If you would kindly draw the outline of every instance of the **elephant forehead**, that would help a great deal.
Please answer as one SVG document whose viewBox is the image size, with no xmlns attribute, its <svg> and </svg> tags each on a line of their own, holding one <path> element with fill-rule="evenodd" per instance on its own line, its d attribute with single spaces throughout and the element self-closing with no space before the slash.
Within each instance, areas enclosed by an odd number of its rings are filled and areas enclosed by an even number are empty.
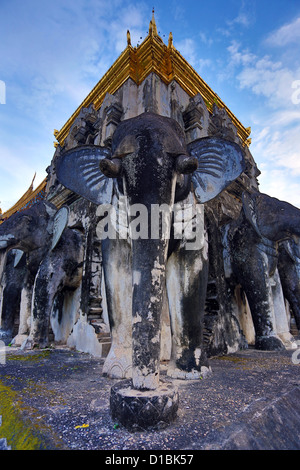
<svg viewBox="0 0 300 470">
<path fill-rule="evenodd" d="M 177 122 L 170 118 L 152 114 L 153 113 L 145 113 L 141 115 L 124 121 L 120 123 L 114 134 L 112 144 L 112 150 L 114 154 L 119 154 L 132 152 L 136 150 L 139 143 L 143 140 L 151 144 L 160 145 L 167 151 L 181 152 L 185 147 L 185 139 L 183 131 Z"/>
</svg>

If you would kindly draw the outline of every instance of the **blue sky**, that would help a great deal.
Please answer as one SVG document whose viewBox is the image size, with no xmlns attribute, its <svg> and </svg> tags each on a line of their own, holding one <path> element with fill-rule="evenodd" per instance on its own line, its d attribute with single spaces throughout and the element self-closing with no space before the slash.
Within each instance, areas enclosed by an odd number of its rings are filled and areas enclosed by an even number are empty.
<svg viewBox="0 0 300 470">
<path fill-rule="evenodd" d="M 245 126 L 252 128 L 252 142 L 250 149 L 262 174 L 259 178 L 260 190 L 300 207 L 300 0 L 196 0 L 163 0 L 0 0 L 0 207 L 4 211 L 10 208 L 28 188 L 36 171 L 35 187 L 46 177 L 45 171 L 53 156 L 53 130 L 61 127 L 115 60 L 126 46 L 126 30 L 130 29 L 133 46 L 146 37 L 154 5 L 157 28 L 167 44 L 169 32 L 173 33 L 174 45 Z"/>
</svg>

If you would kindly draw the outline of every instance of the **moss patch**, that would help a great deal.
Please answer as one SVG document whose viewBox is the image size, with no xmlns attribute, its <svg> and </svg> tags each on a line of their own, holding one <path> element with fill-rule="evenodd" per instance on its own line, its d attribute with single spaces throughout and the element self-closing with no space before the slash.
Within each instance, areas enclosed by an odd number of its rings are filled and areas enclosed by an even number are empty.
<svg viewBox="0 0 300 470">
<path fill-rule="evenodd" d="M 6 356 L 6 360 L 9 361 L 13 361 L 32 362 L 39 362 L 40 360 L 49 358 L 49 356 L 51 352 L 48 348 L 47 350 L 41 352 L 41 353 L 22 354 L 9 354 Z"/>
<path fill-rule="evenodd" d="M 21 417 L 20 403 L 19 403 L 17 398 L 18 394 L 9 387 L 0 382 L 0 413 L 2 417 L 2 424 L 0 428 L 0 438 L 6 438 L 8 443 L 12 450 L 37 450 L 46 449 L 40 437 L 33 430 L 30 421 L 24 421 Z"/>
</svg>

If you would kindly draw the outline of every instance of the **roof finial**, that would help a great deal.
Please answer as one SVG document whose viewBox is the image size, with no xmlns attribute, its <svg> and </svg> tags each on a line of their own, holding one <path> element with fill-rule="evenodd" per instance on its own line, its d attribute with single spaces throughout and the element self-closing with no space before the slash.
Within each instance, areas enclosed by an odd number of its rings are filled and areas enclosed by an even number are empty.
<svg viewBox="0 0 300 470">
<path fill-rule="evenodd" d="M 130 46 L 131 44 L 131 37 L 130 32 L 131 31 L 127 30 L 127 45 Z"/>
<path fill-rule="evenodd" d="M 31 191 L 33 189 L 33 185 L 36 175 L 36 171 L 35 173 L 32 180 L 30 187 Z"/>
<path fill-rule="evenodd" d="M 153 6 L 152 13 L 152 18 L 150 22 L 149 29 L 149 34 L 152 36 L 156 36 L 158 35 L 157 30 L 154 14 L 154 8 Z"/>
</svg>

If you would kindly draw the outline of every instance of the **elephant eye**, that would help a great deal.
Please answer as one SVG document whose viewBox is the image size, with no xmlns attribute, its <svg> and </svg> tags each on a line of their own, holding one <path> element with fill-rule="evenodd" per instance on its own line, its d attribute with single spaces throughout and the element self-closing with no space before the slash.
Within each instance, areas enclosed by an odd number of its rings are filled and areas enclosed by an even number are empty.
<svg viewBox="0 0 300 470">
<path fill-rule="evenodd" d="M 116 158 L 120 159 L 127 156 L 128 155 L 132 154 L 133 152 L 134 154 L 134 150 L 130 151 L 118 151 L 118 150 L 112 155 L 112 159 Z"/>
<path fill-rule="evenodd" d="M 134 140 L 133 136 L 127 135 L 129 136 L 125 136 L 117 147 L 112 157 L 113 158 L 121 158 L 127 156 L 127 155 L 135 152 L 136 150 L 136 146 L 137 146 Z"/>
<path fill-rule="evenodd" d="M 31 223 L 31 218 L 27 216 L 23 216 L 22 221 L 23 224 L 27 224 L 27 225 Z"/>
<path fill-rule="evenodd" d="M 188 155 L 183 151 L 181 151 L 181 152 L 177 150 L 178 151 L 168 151 L 166 152 L 168 156 L 169 156 L 175 159 L 180 156 L 184 156 L 189 157 L 189 155 Z"/>
</svg>

